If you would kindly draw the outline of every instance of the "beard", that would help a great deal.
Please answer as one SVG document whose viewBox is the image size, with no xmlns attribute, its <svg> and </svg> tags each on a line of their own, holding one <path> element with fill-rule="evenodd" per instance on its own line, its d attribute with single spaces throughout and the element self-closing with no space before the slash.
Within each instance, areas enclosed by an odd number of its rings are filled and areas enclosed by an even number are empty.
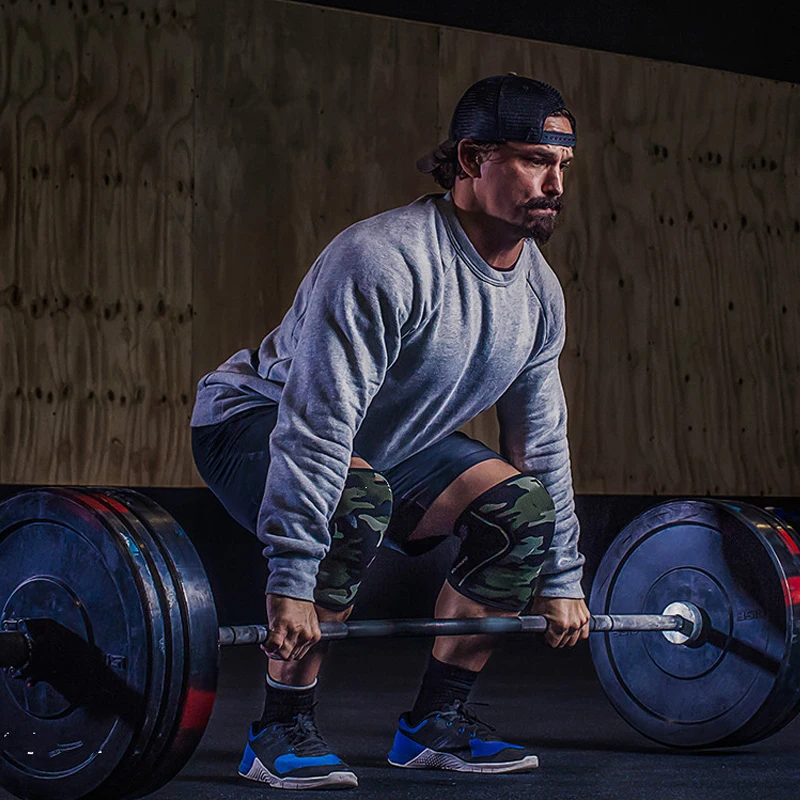
<svg viewBox="0 0 800 800">
<path fill-rule="evenodd" d="M 551 237 L 557 225 L 564 204 L 562 196 L 551 198 L 537 198 L 525 204 L 526 209 L 552 209 L 556 213 L 537 215 L 531 223 L 521 226 L 519 231 L 523 238 L 532 238 L 538 246 L 545 244 Z"/>
</svg>

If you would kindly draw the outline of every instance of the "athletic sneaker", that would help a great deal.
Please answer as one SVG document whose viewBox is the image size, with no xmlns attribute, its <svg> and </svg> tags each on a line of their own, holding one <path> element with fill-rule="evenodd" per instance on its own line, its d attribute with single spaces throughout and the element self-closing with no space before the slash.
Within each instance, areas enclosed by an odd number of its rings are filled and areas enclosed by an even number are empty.
<svg viewBox="0 0 800 800">
<path fill-rule="evenodd" d="M 501 773 L 528 771 L 538 767 L 538 757 L 522 746 L 503 741 L 494 735 L 494 728 L 483 722 L 459 699 L 444 709 L 430 713 L 415 727 L 410 726 L 404 716 L 400 717 L 398 728 L 388 759 L 390 764 L 401 767 L 442 769 L 466 772 Z"/>
<path fill-rule="evenodd" d="M 256 734 L 255 722 L 250 730 L 247 744 L 238 771 L 241 776 L 253 780 L 266 783 L 273 787 L 288 789 L 347 788 L 358 786 L 357 777 L 341 759 L 332 753 L 318 731 L 311 710 L 298 714 L 290 723 L 272 723 Z"/>
</svg>

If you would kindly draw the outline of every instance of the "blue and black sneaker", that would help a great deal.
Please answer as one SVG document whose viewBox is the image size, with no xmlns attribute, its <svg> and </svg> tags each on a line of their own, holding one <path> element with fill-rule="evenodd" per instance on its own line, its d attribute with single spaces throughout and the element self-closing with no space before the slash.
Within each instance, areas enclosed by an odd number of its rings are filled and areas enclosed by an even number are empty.
<svg viewBox="0 0 800 800">
<path fill-rule="evenodd" d="M 445 708 L 428 714 L 418 725 L 411 727 L 404 716 L 400 717 L 398 728 L 388 760 L 391 765 L 408 768 L 454 770 L 463 772 L 504 773 L 527 771 L 538 767 L 538 757 L 522 746 L 503 741 L 494 734 L 494 728 L 483 722 L 458 699 Z"/>
<path fill-rule="evenodd" d="M 250 729 L 248 741 L 238 772 L 243 777 L 268 784 L 273 787 L 289 789 L 348 788 L 358 786 L 357 777 L 341 759 L 332 753 L 318 731 L 311 711 L 300 712 L 291 722 L 280 722 L 271 724 L 259 732 L 255 733 L 255 724 Z"/>
</svg>

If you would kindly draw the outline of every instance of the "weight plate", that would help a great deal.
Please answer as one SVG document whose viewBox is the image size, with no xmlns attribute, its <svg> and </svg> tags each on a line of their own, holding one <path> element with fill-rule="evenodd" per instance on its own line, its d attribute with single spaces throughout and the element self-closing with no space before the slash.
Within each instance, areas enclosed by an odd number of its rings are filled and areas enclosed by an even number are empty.
<svg viewBox="0 0 800 800">
<path fill-rule="evenodd" d="M 761 733 L 755 732 L 749 741 L 756 741 L 771 735 L 794 719 L 800 711 L 800 671 L 797 667 L 798 657 L 794 654 L 784 663 L 780 686 L 782 692 L 774 697 L 776 713 L 770 716 L 763 714 L 766 726 Z M 763 520 L 762 524 L 769 526 L 780 538 L 793 557 L 794 563 L 800 558 L 800 539 L 797 532 L 799 520 L 796 509 L 769 509 L 763 510 L 742 508 L 743 512 L 748 511 Z M 795 639 L 800 627 L 800 579 L 793 570 L 793 565 L 787 565 L 784 587 L 786 601 L 793 609 L 794 619 Z M 777 708 L 781 704 L 784 708 L 783 713 L 777 713 Z"/>
<path fill-rule="evenodd" d="M 797 694 L 796 675 L 800 646 L 795 642 L 798 622 L 794 604 L 800 601 L 800 550 L 789 532 L 769 513 L 743 504 L 707 500 L 669 502 L 650 509 L 627 526 L 609 548 L 598 569 L 590 599 L 592 613 L 661 613 L 670 602 L 690 602 L 702 609 L 706 620 L 705 633 L 695 646 L 673 645 L 662 634 L 614 632 L 591 637 L 591 650 L 601 685 L 615 709 L 635 728 L 653 740 L 676 747 L 707 747 L 745 744 L 767 736 L 795 716 Z"/>
<path fill-rule="evenodd" d="M 123 526 L 75 492 L 56 488 L 21 493 L 0 505 L 0 620 L 6 627 L 23 618 L 37 641 L 42 643 L 29 674 L 22 678 L 5 669 L 0 680 L 0 783 L 10 791 L 24 798 L 78 798 L 101 792 L 121 763 L 135 756 L 145 720 L 152 716 L 159 701 L 158 654 L 152 653 L 160 617 L 153 580 L 141 550 Z"/>
<path fill-rule="evenodd" d="M 145 780 L 140 778 L 136 796 L 142 796 L 155 791 L 174 777 L 190 758 L 206 729 L 215 698 L 218 669 L 218 623 L 214 601 L 207 575 L 196 551 L 184 531 L 170 515 L 149 498 L 130 490 L 108 489 L 102 491 L 101 499 L 125 508 L 136 520 L 128 525 L 140 541 L 162 582 L 165 614 L 170 620 L 173 643 L 168 690 L 162 703 L 161 716 L 148 744 L 139 770 Z"/>
<path fill-rule="evenodd" d="M 48 618 L 70 633 L 77 655 L 56 659 L 51 671 L 38 669 L 37 680 L 26 682 L 7 673 L 0 689 L 0 718 L 8 735 L 0 740 L 0 781 L 22 798 L 122 798 L 143 796 L 169 781 L 191 755 L 205 729 L 215 694 L 218 653 L 216 612 L 204 569 L 187 536 L 163 509 L 134 491 L 111 489 L 50 489 L 20 494 L 0 506 L 0 603 L 3 619 Z M 91 682 L 112 686 L 113 691 L 91 690 Z M 81 683 L 74 677 L 93 671 L 94 677 Z M 66 678 L 62 672 L 68 662 L 75 665 Z M 52 625 L 35 619 L 28 626 Z M 56 746 L 41 747 L 43 741 L 56 742 Z M 63 749 L 54 763 L 51 755 Z"/>
</svg>

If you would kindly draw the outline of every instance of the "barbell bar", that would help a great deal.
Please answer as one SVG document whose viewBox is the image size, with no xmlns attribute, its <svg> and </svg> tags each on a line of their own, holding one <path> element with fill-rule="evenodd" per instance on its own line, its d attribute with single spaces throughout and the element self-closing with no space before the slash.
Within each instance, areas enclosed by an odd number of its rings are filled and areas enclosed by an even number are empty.
<svg viewBox="0 0 800 800">
<path fill-rule="evenodd" d="M 320 622 L 321 641 L 363 638 L 445 636 L 484 634 L 499 635 L 545 633 L 548 627 L 548 620 L 541 614 L 507 618 L 358 620 L 346 622 Z M 654 632 L 677 632 L 682 638 L 674 643 L 683 643 L 697 641 L 702 631 L 702 616 L 698 609 L 690 604 L 674 603 L 671 614 L 591 615 L 589 626 L 591 632 L 629 631 Z M 36 657 L 37 641 L 27 631 L 27 620 L 5 620 L 4 625 L 23 629 L 0 632 L 0 667 L 23 669 Z M 218 636 L 220 646 L 260 645 L 267 641 L 270 631 L 266 625 L 220 626 Z"/>
<path fill-rule="evenodd" d="M 544 616 L 531 615 L 509 618 L 439 619 L 412 619 L 358 620 L 346 622 L 320 622 L 321 641 L 359 638 L 449 636 L 483 634 L 522 634 L 543 633 L 547 631 L 548 621 Z M 628 631 L 679 632 L 693 641 L 699 638 L 702 628 L 702 620 L 698 609 L 693 614 L 687 607 L 685 617 L 678 613 L 667 615 L 595 615 L 591 617 L 589 627 L 591 632 Z M 233 646 L 251 644 L 261 644 L 267 641 L 270 629 L 264 625 L 220 626 L 219 633 L 219 646 Z"/>
<path fill-rule="evenodd" d="M 0 661 L 9 667 L 0 677 L 0 784 L 18 796 L 61 799 L 142 796 L 161 787 L 177 773 L 197 746 L 212 711 L 221 646 L 262 643 L 269 633 L 263 624 L 219 628 L 208 577 L 184 530 L 163 509 L 141 494 L 125 489 L 51 488 L 23 492 L 0 505 Z M 677 748 L 748 744 L 776 732 L 800 710 L 800 544 L 791 513 L 728 501 L 692 500 L 665 502 L 639 516 L 614 540 L 599 566 L 588 603 L 592 614 L 590 646 L 601 685 L 615 709 L 643 735 Z M 324 638 L 543 632 L 548 624 L 543 616 L 458 620 L 369 620 L 321 624 Z"/>
</svg>

